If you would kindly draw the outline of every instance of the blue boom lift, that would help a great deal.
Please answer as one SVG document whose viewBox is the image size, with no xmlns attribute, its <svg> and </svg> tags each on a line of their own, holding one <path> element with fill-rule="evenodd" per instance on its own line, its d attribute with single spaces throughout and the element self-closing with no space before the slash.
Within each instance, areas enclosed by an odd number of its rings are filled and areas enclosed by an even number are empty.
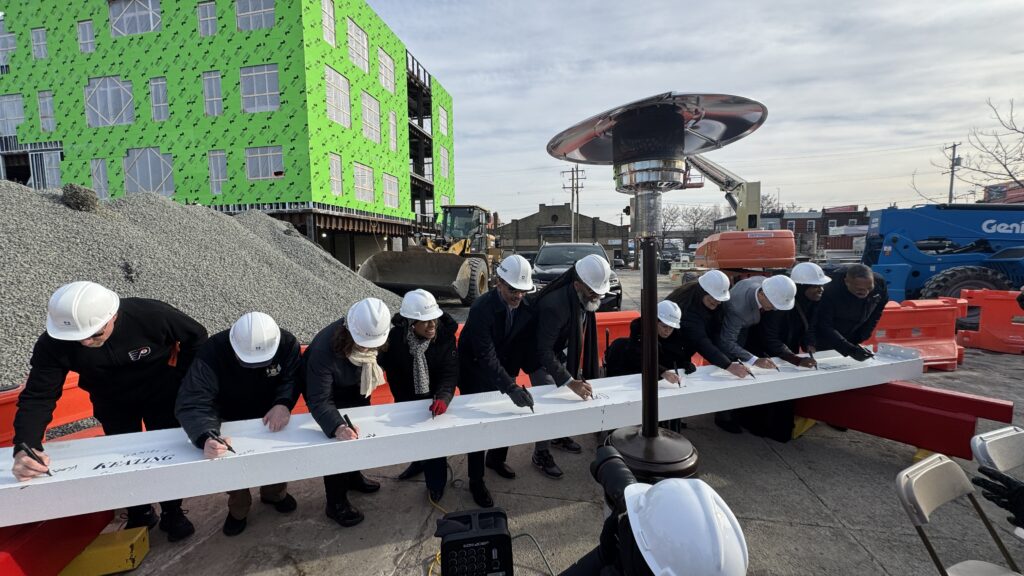
<svg viewBox="0 0 1024 576">
<path fill-rule="evenodd" d="M 887 280 L 890 299 L 898 302 L 909 299 L 959 295 L 961 289 L 978 289 L 1013 290 L 1024 284 L 1024 204 L 979 204 L 926 205 L 907 209 L 889 208 L 872 212 L 863 261 Z"/>
</svg>

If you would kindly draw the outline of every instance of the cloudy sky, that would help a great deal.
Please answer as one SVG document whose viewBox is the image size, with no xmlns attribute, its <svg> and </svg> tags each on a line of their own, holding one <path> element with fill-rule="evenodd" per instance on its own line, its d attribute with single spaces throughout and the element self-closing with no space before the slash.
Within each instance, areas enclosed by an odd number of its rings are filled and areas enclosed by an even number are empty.
<svg viewBox="0 0 1024 576">
<path fill-rule="evenodd" d="M 965 141 L 969 128 L 993 126 L 986 98 L 1006 109 L 1011 98 L 1024 105 L 1024 3 L 1019 0 L 863 0 L 855 2 L 809 0 L 767 1 L 510 1 L 368 0 L 370 4 L 454 97 L 456 193 L 459 203 L 477 203 L 498 211 L 504 221 L 534 212 L 538 204 L 568 202 L 560 172 L 571 167 L 548 156 L 544 148 L 552 136 L 582 119 L 618 105 L 667 91 L 735 94 L 759 101 L 769 109 L 766 123 L 749 137 L 708 156 L 749 181 L 761 181 L 763 193 L 779 193 L 784 204 L 794 202 L 806 208 L 857 203 L 873 208 L 926 202 L 911 187 L 912 173 L 922 194 L 937 200 L 946 198 L 949 178 L 931 164 L 943 162 L 942 146 Z M 587 166 L 582 204 L 585 213 L 616 221 L 627 197 L 613 190 L 611 167 Z M 721 204 L 721 193 L 711 187 L 670 193 L 665 202 L 681 204 Z M 958 183 L 955 194 L 968 194 L 970 186 Z"/>
</svg>

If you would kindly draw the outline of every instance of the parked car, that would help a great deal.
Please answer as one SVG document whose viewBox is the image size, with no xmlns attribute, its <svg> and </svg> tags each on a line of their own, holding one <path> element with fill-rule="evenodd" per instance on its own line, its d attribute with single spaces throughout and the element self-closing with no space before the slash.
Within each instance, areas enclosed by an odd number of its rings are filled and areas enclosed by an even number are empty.
<svg viewBox="0 0 1024 576">
<path fill-rule="evenodd" d="M 534 263 L 537 255 L 537 251 L 519 251 L 515 253 L 526 259 L 532 266 Z"/>
<path fill-rule="evenodd" d="M 556 279 L 578 260 L 591 254 L 596 254 L 608 261 L 608 257 L 603 247 L 596 243 L 559 243 L 549 244 L 545 243 L 538 252 L 534 264 L 534 282 L 538 289 Z M 617 275 L 613 270 L 610 280 L 610 292 L 603 297 L 599 311 L 616 311 L 621 309 L 622 297 L 622 287 Z"/>
</svg>

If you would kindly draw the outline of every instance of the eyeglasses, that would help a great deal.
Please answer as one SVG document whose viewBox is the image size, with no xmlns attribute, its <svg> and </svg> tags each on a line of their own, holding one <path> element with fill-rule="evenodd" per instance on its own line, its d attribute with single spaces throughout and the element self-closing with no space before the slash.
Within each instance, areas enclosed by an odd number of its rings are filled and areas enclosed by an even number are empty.
<svg viewBox="0 0 1024 576">
<path fill-rule="evenodd" d="M 102 337 L 107 328 L 108 322 L 103 325 L 98 332 L 88 337 L 81 340 L 82 342 L 90 340 L 94 340 Z"/>
</svg>

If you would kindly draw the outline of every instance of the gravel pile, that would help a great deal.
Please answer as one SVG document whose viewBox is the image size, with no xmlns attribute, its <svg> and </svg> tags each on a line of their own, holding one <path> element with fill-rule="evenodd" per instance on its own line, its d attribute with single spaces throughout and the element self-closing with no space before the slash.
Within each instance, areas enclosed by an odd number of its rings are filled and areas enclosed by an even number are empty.
<svg viewBox="0 0 1024 576">
<path fill-rule="evenodd" d="M 143 194 L 101 203 L 95 212 L 75 211 L 62 203 L 59 191 L 41 192 L 0 179 L 0 287 L 0 334 L 0 390 L 17 386 L 25 377 L 33 344 L 45 327 L 45 309 L 49 296 L 59 285 L 76 280 L 91 280 L 107 286 L 123 297 L 138 296 L 167 301 L 205 325 L 211 334 L 227 328 L 244 312 L 256 310 L 268 313 L 303 342 L 309 342 L 321 328 L 343 315 L 350 305 L 367 296 L 380 297 L 396 313 L 401 299 L 361 278 L 304 237 L 290 225 L 256 211 L 229 217 L 202 206 L 184 206 L 157 195 Z"/>
</svg>

